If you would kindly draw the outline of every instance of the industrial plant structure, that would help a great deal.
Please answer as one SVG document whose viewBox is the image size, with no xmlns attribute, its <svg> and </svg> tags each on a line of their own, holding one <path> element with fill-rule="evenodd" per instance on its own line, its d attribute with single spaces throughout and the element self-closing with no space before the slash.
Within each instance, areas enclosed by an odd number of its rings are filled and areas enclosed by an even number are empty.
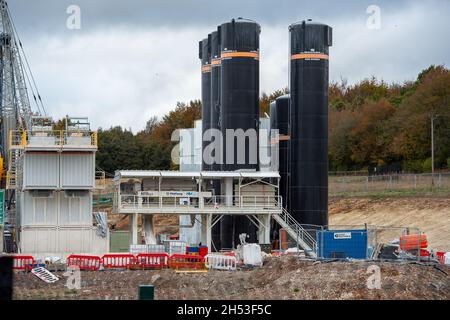
<svg viewBox="0 0 450 320">
<path fill-rule="evenodd" d="M 288 210 L 299 223 L 323 226 L 328 226 L 328 118 L 329 48 L 332 44 L 332 30 L 329 26 L 308 20 L 293 24 L 289 27 L 290 37 L 290 99 L 289 126 L 289 185 Z"/>
<path fill-rule="evenodd" d="M 108 231 L 104 223 L 102 233 L 93 223 L 92 197 L 95 186 L 95 154 L 97 150 L 97 132 L 91 132 L 87 118 L 65 118 L 65 128 L 57 130 L 53 127 L 54 121 L 46 113 L 13 23 L 6 1 L 0 1 L 1 32 L 0 37 L 1 154 L 0 159 L 1 183 L 4 194 L 4 219 L 1 223 L 1 239 L 5 241 L 2 250 L 43 257 L 55 255 L 63 256 L 72 253 L 101 253 L 109 250 Z M 30 88 L 36 105 L 36 111 L 32 112 L 28 94 Z"/>
<path fill-rule="evenodd" d="M 281 96 L 271 104 L 270 118 L 259 114 L 260 25 L 254 21 L 238 18 L 222 24 L 199 42 L 199 56 L 201 63 L 202 119 L 197 121 L 194 128 L 180 130 L 180 171 L 116 171 L 113 213 L 130 215 L 131 244 L 139 244 L 138 223 L 141 214 L 144 243 L 149 244 L 157 242 L 152 220 L 155 214 L 176 214 L 180 216 L 180 237 L 193 245 L 203 242 L 212 251 L 234 248 L 242 242 L 256 242 L 268 246 L 270 242 L 270 229 L 281 227 L 311 256 L 317 255 L 317 242 L 313 234 L 307 232 L 304 225 L 327 227 L 327 186 L 328 164 L 327 155 L 328 49 L 331 44 L 331 27 L 307 21 L 290 25 L 290 95 Z M 109 241 L 106 219 L 100 219 L 93 225 L 92 195 L 95 187 L 95 157 L 98 139 L 85 118 L 66 118 L 64 130 L 55 130 L 52 119 L 46 116 L 38 93 L 33 92 L 38 109 L 35 115 L 31 112 L 25 81 L 30 77 L 24 73 L 24 64 L 5 1 L 0 1 L 3 30 L 0 41 L 2 159 L 7 166 L 7 173 L 2 180 L 6 188 L 6 219 L 10 243 L 16 243 L 18 252 L 43 256 L 109 252 Z M 205 156 L 211 142 L 220 142 L 209 159 Z"/>
<path fill-rule="evenodd" d="M 289 84 L 290 94 L 279 97 L 270 106 L 270 124 L 266 125 L 269 130 L 277 130 L 274 142 L 273 133 L 265 138 L 277 144 L 277 148 L 264 148 L 265 143 L 259 134 L 256 146 L 251 146 L 251 139 L 245 140 L 245 163 L 238 163 L 237 155 L 237 145 L 233 140 L 234 158 L 227 164 L 228 129 L 246 131 L 253 128 L 257 133 L 262 128 L 268 119 L 259 117 L 259 42 L 260 26 L 255 22 L 240 18 L 223 24 L 200 43 L 202 62 L 202 92 L 211 92 L 211 94 L 202 94 L 203 136 L 202 152 L 200 156 L 204 159 L 205 146 L 212 140 L 207 134 L 207 130 L 213 127 L 221 130 L 223 142 L 221 152 L 224 164 L 216 166 L 214 170 L 248 172 L 278 171 L 280 175 L 279 188 L 283 208 L 299 224 L 306 226 L 308 230 L 321 229 L 328 225 L 328 70 L 329 48 L 332 44 L 332 30 L 329 26 L 308 20 L 289 25 L 290 43 L 290 65 Z M 221 248 L 231 248 L 237 244 L 239 234 L 245 233 L 250 241 L 255 241 L 256 232 L 244 217 L 225 217 L 221 219 L 220 230 L 214 228 L 212 237 Z M 270 149 L 271 164 L 266 168 L 260 164 L 259 155 L 267 152 Z M 256 151 L 257 163 L 250 163 L 251 153 Z M 204 62 L 206 52 L 210 62 L 207 69 Z M 202 165 L 202 171 L 210 170 L 211 166 Z M 215 188 L 216 194 L 225 187 L 222 183 L 222 189 Z M 221 52 L 220 59 L 218 57 L 219 47 Z M 198 133 L 195 138 L 202 139 Z M 216 114 L 220 115 L 218 123 Z M 213 76 L 208 74 L 214 72 Z"/>
</svg>

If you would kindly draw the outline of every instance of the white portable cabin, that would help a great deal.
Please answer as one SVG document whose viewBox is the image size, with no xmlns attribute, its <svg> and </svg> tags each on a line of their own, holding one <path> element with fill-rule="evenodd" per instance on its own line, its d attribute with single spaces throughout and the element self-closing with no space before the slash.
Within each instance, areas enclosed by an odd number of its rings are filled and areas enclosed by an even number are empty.
<svg viewBox="0 0 450 320">
<path fill-rule="evenodd" d="M 96 134 L 84 128 L 77 128 L 73 126 L 64 131 L 56 131 L 43 127 L 35 127 L 27 133 L 26 140 L 21 139 L 22 154 L 17 164 L 17 175 L 16 198 L 17 224 L 19 228 L 18 237 L 18 246 L 20 254 L 29 254 L 39 258 L 50 256 L 56 256 L 65 257 L 71 254 L 101 254 L 109 251 L 109 235 L 102 237 L 93 222 L 93 190 L 95 186 L 95 154 L 97 150 Z"/>
</svg>

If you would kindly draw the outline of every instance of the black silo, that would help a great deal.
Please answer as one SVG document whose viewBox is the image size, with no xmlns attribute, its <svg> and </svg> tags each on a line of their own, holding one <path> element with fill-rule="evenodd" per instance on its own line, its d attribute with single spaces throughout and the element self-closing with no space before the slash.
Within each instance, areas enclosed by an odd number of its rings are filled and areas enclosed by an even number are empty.
<svg viewBox="0 0 450 320">
<path fill-rule="evenodd" d="M 290 125 L 290 188 L 289 211 L 299 223 L 326 226 L 328 223 L 328 120 L 329 48 L 332 44 L 332 28 L 326 25 L 309 21 L 304 21 L 300 23 L 293 24 L 289 27 L 290 35 Z"/>
<path fill-rule="evenodd" d="M 251 128 L 254 132 L 258 138 L 259 120 L 259 44 L 260 26 L 255 22 L 243 19 L 234 20 L 220 25 L 221 55 L 221 110 L 220 114 L 222 135 L 224 143 L 222 171 L 249 170 L 258 170 L 258 158 L 259 148 L 257 140 L 254 145 L 250 145 L 249 139 L 246 139 L 245 150 L 245 163 L 238 163 L 237 151 L 238 149 L 235 142 L 227 140 L 227 129 L 237 130 L 241 129 L 245 132 Z M 239 233 L 246 233 L 250 236 L 249 241 L 256 241 L 256 229 L 246 217 L 231 216 L 224 216 L 221 221 L 221 244 L 223 248 L 230 248 L 239 244 Z M 227 156 L 227 146 L 234 146 L 234 157 Z"/>
<path fill-rule="evenodd" d="M 203 156 L 203 152 L 208 143 L 204 138 L 205 132 L 211 128 L 211 39 L 210 34 L 208 37 L 199 42 L 199 57 L 201 60 L 201 84 L 202 106 L 202 170 L 207 171 L 211 171 L 211 165 L 205 163 L 205 160 Z"/>
<path fill-rule="evenodd" d="M 245 130 L 254 129 L 257 133 L 259 125 L 259 44 L 260 26 L 256 23 L 252 21 L 241 19 L 237 19 L 227 23 L 222 24 L 220 28 L 222 65 L 221 84 L 221 116 L 222 132 L 224 139 L 225 147 L 229 141 L 226 138 L 226 129 L 232 129 L 234 130 L 241 129 Z M 224 149 L 224 163 L 222 167 L 223 171 L 233 171 L 239 169 L 245 169 L 258 170 L 258 145 L 249 146 L 247 142 L 246 146 L 245 163 L 238 164 L 236 143 L 235 146 L 234 158 L 227 161 L 227 153 Z M 250 155 L 256 160 L 255 163 L 251 163 Z M 251 153 L 252 149 L 257 151 Z"/>
<path fill-rule="evenodd" d="M 220 121 L 220 114 L 221 106 L 220 102 L 221 84 L 221 59 L 220 36 L 220 26 L 218 30 L 211 33 L 211 129 L 221 130 Z M 212 229 L 212 241 L 214 242 L 215 248 L 221 248 L 220 239 L 220 223 L 216 223 Z M 212 185 L 215 195 L 220 195 L 221 191 L 220 180 L 212 180 L 213 185 Z M 214 163 L 210 166 L 212 171 L 221 171 L 221 163 Z"/>
<path fill-rule="evenodd" d="M 221 102 L 221 56 L 220 39 L 220 35 L 219 31 L 215 31 L 211 33 L 211 97 L 211 116 L 210 120 L 212 129 L 221 130 L 220 122 Z M 214 163 L 210 166 L 212 171 L 221 171 L 221 163 Z M 220 27 L 217 29 L 220 30 Z"/>
<path fill-rule="evenodd" d="M 288 208 L 288 204 L 289 198 L 288 194 L 289 186 L 288 174 L 289 170 L 289 111 L 290 95 L 287 94 L 279 97 L 270 104 L 270 117 L 271 129 L 277 129 L 279 134 L 278 155 L 278 168 L 280 176 L 280 189 L 279 191 L 282 198 L 284 208 Z"/>
</svg>

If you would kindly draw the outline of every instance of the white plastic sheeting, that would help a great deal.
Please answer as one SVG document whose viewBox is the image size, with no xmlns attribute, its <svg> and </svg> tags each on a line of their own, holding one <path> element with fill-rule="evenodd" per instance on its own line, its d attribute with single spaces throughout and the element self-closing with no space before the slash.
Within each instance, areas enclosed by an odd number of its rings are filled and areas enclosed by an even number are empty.
<svg viewBox="0 0 450 320">
<path fill-rule="evenodd" d="M 263 261 L 262 257 L 261 248 L 258 244 L 244 244 L 242 248 L 243 261 L 245 265 L 257 266 L 259 267 L 263 265 Z"/>
<path fill-rule="evenodd" d="M 108 230 L 107 217 L 107 213 L 105 212 L 95 212 L 94 215 L 96 219 L 97 223 L 97 235 L 98 235 L 103 238 L 104 238 L 107 236 Z"/>
<path fill-rule="evenodd" d="M 179 218 L 180 227 L 179 230 L 179 238 L 183 241 L 192 246 L 197 246 L 201 241 L 201 216 L 199 215 L 194 216 L 188 215 L 180 215 Z M 193 227 L 188 227 L 191 226 Z"/>
</svg>

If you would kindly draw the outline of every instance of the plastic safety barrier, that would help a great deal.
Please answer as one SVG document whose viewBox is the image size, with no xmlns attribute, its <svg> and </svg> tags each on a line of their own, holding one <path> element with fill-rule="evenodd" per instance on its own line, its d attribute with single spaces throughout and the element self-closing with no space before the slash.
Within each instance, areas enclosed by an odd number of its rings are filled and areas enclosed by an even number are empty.
<svg viewBox="0 0 450 320">
<path fill-rule="evenodd" d="M 126 269 L 130 268 L 136 264 L 136 257 L 132 254 L 106 254 L 102 257 L 101 261 L 105 269 L 113 269 L 118 268 L 122 269 L 126 268 Z"/>
<path fill-rule="evenodd" d="M 411 235 L 404 235 L 400 237 L 400 249 L 407 251 L 414 250 L 423 249 L 427 248 L 428 244 L 427 237 L 425 234 L 413 234 Z"/>
<path fill-rule="evenodd" d="M 53 283 L 58 281 L 60 279 L 43 267 L 37 267 L 39 268 L 32 269 L 31 272 L 40 279 L 47 283 Z"/>
<path fill-rule="evenodd" d="M 35 261 L 33 256 L 13 256 L 13 269 L 16 270 L 32 270 L 34 267 Z"/>
<path fill-rule="evenodd" d="M 447 252 L 436 252 L 436 255 L 438 260 L 440 264 L 444 265 L 445 263 L 445 253 Z"/>
<path fill-rule="evenodd" d="M 208 254 L 205 258 L 205 264 L 208 269 L 227 270 L 232 271 L 236 270 L 237 261 L 236 257 L 227 255 L 213 254 Z"/>
<path fill-rule="evenodd" d="M 146 269 L 160 269 L 167 268 L 168 266 L 169 255 L 165 253 L 146 253 L 148 254 L 141 253 L 143 254 L 138 254 L 136 260 L 138 266 L 143 268 Z"/>
<path fill-rule="evenodd" d="M 181 254 L 174 254 L 170 256 L 168 266 L 169 264 L 169 268 L 176 269 L 176 270 L 181 269 L 193 269 L 197 270 L 206 268 L 204 258 L 200 256 Z"/>
<path fill-rule="evenodd" d="M 97 256 L 75 255 L 70 255 L 67 259 L 67 265 L 70 266 L 74 266 L 79 267 L 80 270 L 90 270 L 94 271 L 99 270 L 101 262 L 101 258 Z"/>
</svg>

